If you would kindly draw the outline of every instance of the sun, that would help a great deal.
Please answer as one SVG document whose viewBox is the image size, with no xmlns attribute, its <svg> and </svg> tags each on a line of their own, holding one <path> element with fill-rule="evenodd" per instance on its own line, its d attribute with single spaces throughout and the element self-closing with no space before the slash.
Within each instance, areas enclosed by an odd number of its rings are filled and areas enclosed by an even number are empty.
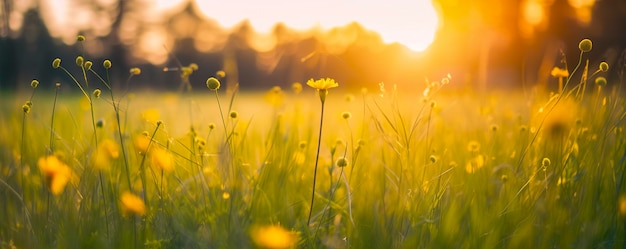
<svg viewBox="0 0 626 249">
<path fill-rule="evenodd" d="M 246 0 L 231 0 L 229 1 L 196 1 L 197 8 L 206 16 L 216 20 L 224 27 L 232 27 L 247 19 L 258 32 L 270 32 L 276 23 L 282 22 L 290 27 L 298 29 L 307 29 L 315 27 L 321 27 L 325 29 L 342 26 L 356 21 L 367 29 L 372 30 L 380 34 L 385 43 L 400 43 L 415 51 L 423 51 L 432 43 L 439 26 L 439 19 L 438 14 L 431 0 L 388 0 L 384 1 L 366 0 L 341 0 L 295 1 L 273 0 L 262 1 Z"/>
<path fill-rule="evenodd" d="M 430 0 L 407 1 L 401 0 L 388 0 L 383 6 L 378 2 L 367 7 L 376 12 L 363 15 L 358 17 L 357 21 L 367 28 L 378 32 L 382 37 L 383 41 L 390 43 L 397 42 L 402 44 L 415 51 L 423 51 L 432 43 L 434 39 L 439 26 L 439 19 L 437 11 Z"/>
</svg>

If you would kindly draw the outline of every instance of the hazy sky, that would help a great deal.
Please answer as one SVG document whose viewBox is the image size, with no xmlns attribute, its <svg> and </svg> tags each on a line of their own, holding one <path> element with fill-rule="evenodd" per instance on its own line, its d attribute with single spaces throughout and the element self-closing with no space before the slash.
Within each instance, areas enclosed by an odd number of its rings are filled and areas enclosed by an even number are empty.
<svg viewBox="0 0 626 249">
<path fill-rule="evenodd" d="M 283 22 L 292 28 L 305 29 L 317 26 L 324 28 L 330 28 L 347 24 L 354 21 L 359 22 L 367 28 L 379 32 L 382 36 L 385 42 L 400 42 L 416 50 L 422 50 L 429 45 L 433 38 L 438 24 L 438 17 L 430 0 L 323 0 L 313 1 L 291 0 L 267 0 L 263 1 L 247 0 L 229 0 L 227 1 L 196 1 L 199 8 L 206 16 L 215 19 L 222 25 L 226 27 L 231 27 L 246 19 L 250 20 L 254 28 L 260 32 L 267 32 L 278 22 Z M 168 0 L 156 0 L 157 9 L 166 9 L 180 5 L 183 0 L 176 1 Z"/>
<path fill-rule="evenodd" d="M 141 18 L 148 21 L 154 21 L 186 6 L 189 1 L 194 1 L 199 11 L 207 17 L 217 20 L 224 28 L 230 28 L 248 19 L 257 32 L 268 32 L 276 23 L 281 22 L 292 28 L 303 29 L 318 27 L 325 29 L 342 26 L 355 21 L 360 23 L 366 28 L 378 32 L 386 43 L 399 42 L 416 51 L 424 50 L 432 41 L 440 21 L 431 0 L 319 0 L 315 1 L 305 0 L 227 0 L 223 1 L 211 0 L 138 0 L 131 2 Z M 69 44 L 73 43 L 77 34 L 84 30 L 90 30 L 91 34 L 101 36 L 109 33 L 112 16 L 117 4 L 116 0 L 95 0 L 99 8 L 94 8 L 91 2 L 71 0 L 51 0 L 47 1 L 27 0 L 14 1 L 9 21 L 9 27 L 13 30 L 19 30 L 23 20 L 23 13 L 29 9 L 38 6 L 52 36 L 61 39 Z"/>
</svg>

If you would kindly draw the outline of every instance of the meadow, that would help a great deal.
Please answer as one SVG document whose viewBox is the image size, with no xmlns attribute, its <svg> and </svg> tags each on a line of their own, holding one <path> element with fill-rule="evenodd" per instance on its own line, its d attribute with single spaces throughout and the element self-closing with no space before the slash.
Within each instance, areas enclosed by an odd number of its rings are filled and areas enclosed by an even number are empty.
<svg viewBox="0 0 626 249">
<path fill-rule="evenodd" d="M 32 95 L 4 97 L 0 106 L 0 248 L 617 248 L 626 247 L 626 137 L 623 132 L 626 107 L 620 84 L 602 77 L 609 69 L 608 64 L 584 66 L 588 44 L 581 42 L 581 57 L 576 67 L 553 70 L 554 84 L 525 91 L 498 91 L 478 92 L 460 85 L 453 76 L 410 86 L 397 86 L 390 82 L 365 87 L 359 91 L 346 91 L 342 82 L 326 79 L 283 85 L 261 92 L 247 92 L 234 86 L 222 86 L 223 71 L 206 80 L 208 88 L 191 93 L 125 91 L 113 88 L 106 75 L 112 62 L 94 63 L 83 58 L 56 60 L 50 66 L 67 72 L 67 80 L 54 87 L 42 88 L 35 79 L 32 83 Z M 180 68 L 181 81 L 199 68 L 193 64 Z M 129 82 L 141 71 L 135 67 L 129 71 Z M 75 89 L 70 94 L 61 88 Z"/>
</svg>

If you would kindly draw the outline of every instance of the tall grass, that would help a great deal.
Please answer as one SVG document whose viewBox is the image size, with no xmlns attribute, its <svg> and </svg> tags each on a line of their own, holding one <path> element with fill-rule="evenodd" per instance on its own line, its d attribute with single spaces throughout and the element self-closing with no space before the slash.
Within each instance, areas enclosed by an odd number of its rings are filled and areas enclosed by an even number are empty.
<svg viewBox="0 0 626 249">
<path fill-rule="evenodd" d="M 100 77 L 96 67 L 89 69 L 111 94 L 109 100 L 61 92 L 37 95 L 27 113 L 15 103 L 4 100 L 0 117 L 0 197 L 3 203 L 0 207 L 0 247 L 123 248 L 249 248 L 253 247 L 362 248 L 609 248 L 626 246 L 626 144 L 623 129 L 626 116 L 626 104 L 615 81 L 593 87 L 593 97 L 581 98 L 582 92 L 572 91 L 569 77 L 559 93 L 537 93 L 533 98 L 510 92 L 475 93 L 470 90 L 457 91 L 450 77 L 428 83 L 419 89 L 380 85 L 361 92 L 361 99 L 338 87 L 324 101 L 323 123 L 317 94 L 295 87 L 293 92 L 274 87 L 268 95 L 245 92 L 231 98 L 228 117 L 223 115 L 217 91 L 192 94 L 151 94 L 139 92 L 116 99 L 108 77 Z M 49 186 L 54 179 L 37 161 L 52 154 L 72 171 L 67 184 L 57 193 Z M 310 200 L 314 177 L 318 183 L 313 191 L 316 205 Z M 41 108 L 47 103 L 55 103 L 55 108 Z M 216 129 L 215 123 L 222 123 L 223 129 Z M 604 70 L 588 77 L 601 76 Z M 94 129 L 99 143 L 95 145 Z"/>
</svg>

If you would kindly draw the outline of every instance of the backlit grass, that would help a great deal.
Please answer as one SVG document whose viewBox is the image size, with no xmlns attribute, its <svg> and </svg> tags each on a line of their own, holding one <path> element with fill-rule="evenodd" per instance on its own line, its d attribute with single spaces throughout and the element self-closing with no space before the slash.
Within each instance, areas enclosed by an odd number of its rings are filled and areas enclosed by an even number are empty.
<svg viewBox="0 0 626 249">
<path fill-rule="evenodd" d="M 574 71 L 560 80 L 560 93 L 539 90 L 529 93 L 459 91 L 450 77 L 415 88 L 381 84 L 354 93 L 342 89 L 342 83 L 324 94 L 324 120 L 320 122 L 320 93 L 296 83 L 292 89 L 275 87 L 262 94 L 220 88 L 212 78 L 207 90 L 192 94 L 129 92 L 113 90 L 106 76 L 91 81 L 93 75 L 81 65 L 84 80 L 63 82 L 59 87 L 80 87 L 80 94 L 37 91 L 33 95 L 2 99 L 0 119 L 0 248 L 39 248 L 294 248 L 609 248 L 626 246 L 626 149 L 624 127 L 626 104 L 619 91 L 619 83 L 594 80 L 604 72 L 581 67 L 590 84 L 573 79 Z"/>
</svg>

